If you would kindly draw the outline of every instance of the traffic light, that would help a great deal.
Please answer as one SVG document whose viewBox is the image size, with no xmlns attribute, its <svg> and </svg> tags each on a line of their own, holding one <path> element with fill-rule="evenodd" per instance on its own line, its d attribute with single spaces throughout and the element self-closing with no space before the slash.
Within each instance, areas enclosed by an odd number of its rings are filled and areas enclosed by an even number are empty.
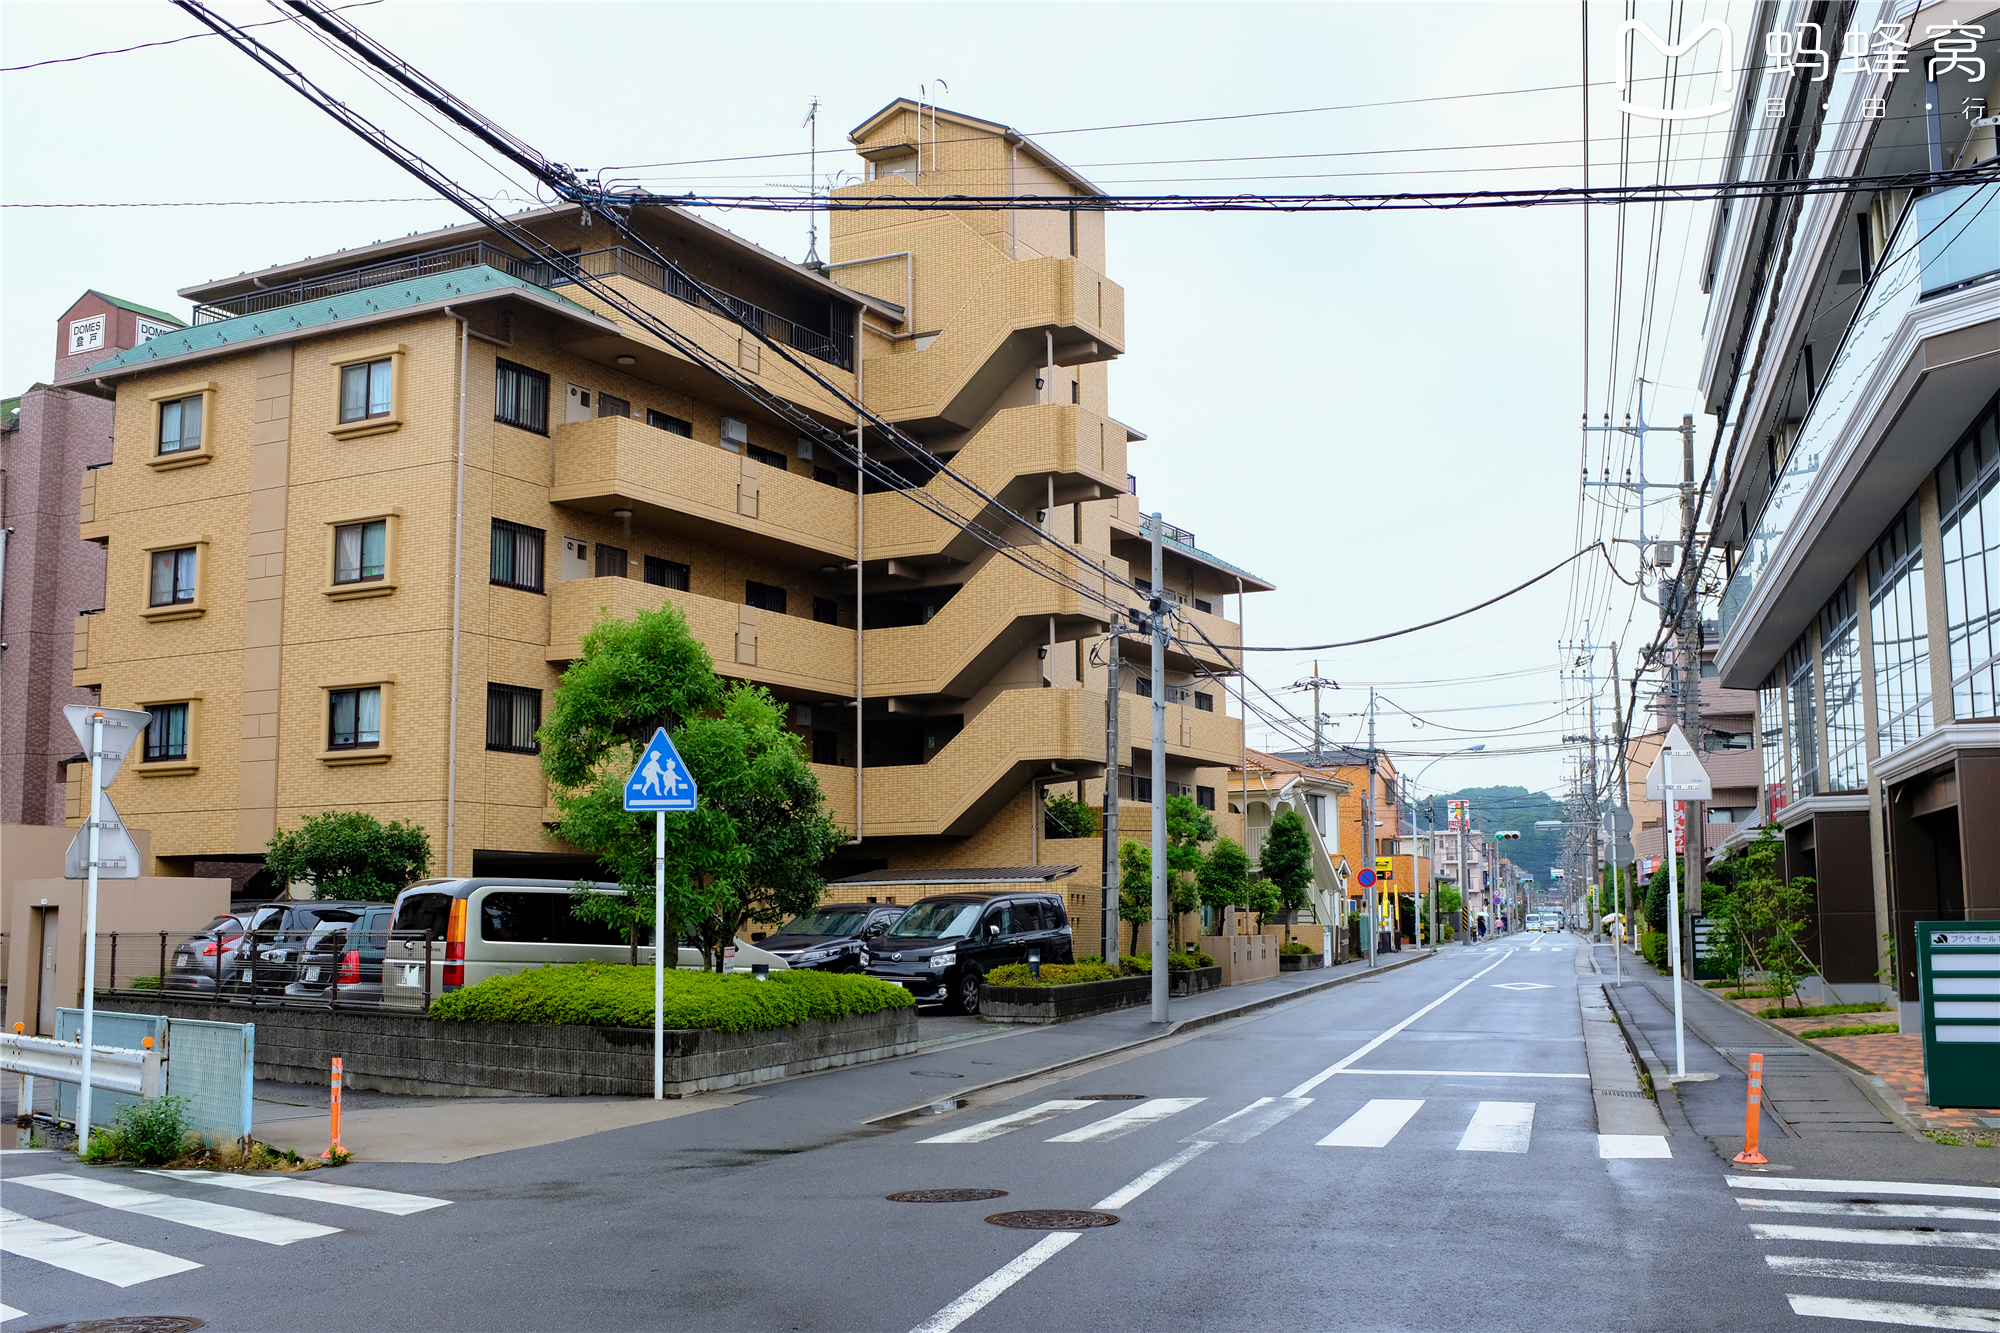
<svg viewBox="0 0 2000 1333">
<path fill-rule="evenodd" d="M 1498 840 L 1506 841 L 1513 840 L 1519 840 L 1521 836 L 1520 831 L 1499 831 L 1496 836 Z"/>
</svg>

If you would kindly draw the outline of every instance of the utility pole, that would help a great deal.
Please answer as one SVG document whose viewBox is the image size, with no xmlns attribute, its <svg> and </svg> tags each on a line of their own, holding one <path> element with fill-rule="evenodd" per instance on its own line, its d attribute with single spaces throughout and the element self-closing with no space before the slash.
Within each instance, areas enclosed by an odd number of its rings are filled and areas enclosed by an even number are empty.
<svg viewBox="0 0 2000 1333">
<path fill-rule="evenodd" d="M 1614 733 L 1616 785 L 1612 810 L 1629 808 L 1629 777 L 1626 761 L 1626 733 L 1616 644 L 1612 648 L 1612 680 L 1614 691 Z M 1621 886 L 1616 896 L 1621 928 L 1614 933 L 1614 984 L 1622 986 L 1622 950 L 1626 939 L 1632 932 L 1631 900 L 1632 882 L 1627 876 L 1617 854 L 1619 831 L 1614 820 L 1610 859 L 1614 867 L 1614 882 Z M 1632 870 L 1636 876 L 1636 862 Z"/>
<path fill-rule="evenodd" d="M 1700 570 L 1696 563 L 1696 490 L 1694 472 L 1694 418 L 1686 413 L 1681 423 L 1683 474 L 1681 509 L 1683 543 L 1680 586 L 1676 589 L 1679 620 L 1676 636 L 1682 665 L 1681 723 L 1698 762 L 1704 750 L 1700 726 L 1702 677 L 1701 656 L 1703 629 L 1699 597 Z M 1685 808 L 1687 825 L 1686 910 L 1691 913 L 1701 912 L 1701 868 L 1705 861 L 1705 815 L 1701 802 L 1689 802 Z"/>
<path fill-rule="evenodd" d="M 1368 722 L 1369 739 L 1363 823 L 1364 865 L 1373 880 L 1376 857 L 1375 816 L 1375 792 L 1377 771 L 1375 689 L 1370 687 Z M 1367 890 L 1365 899 L 1369 922 L 1368 946 L 1370 967 L 1376 966 L 1379 932 L 1378 886 L 1372 884 Z"/>
<path fill-rule="evenodd" d="M 1152 581 L 1148 628 L 1151 635 L 1152 711 L 1151 792 L 1152 840 L 1152 911 L 1151 932 L 1152 954 L 1151 997 L 1152 1021 L 1167 1023 L 1169 994 L 1168 953 L 1169 911 L 1166 816 L 1165 735 L 1165 654 L 1168 626 L 1163 569 L 1163 516 L 1157 512 L 1152 516 L 1151 577 Z"/>
<path fill-rule="evenodd" d="M 1107 964 L 1117 967 L 1120 915 L 1121 875 L 1119 829 L 1119 805 L 1122 793 L 1120 731 L 1122 652 L 1121 637 L 1129 628 L 1115 617 L 1109 628 L 1105 787 L 1104 791 L 1103 884 L 1102 905 L 1104 940 L 1102 956 Z"/>
</svg>

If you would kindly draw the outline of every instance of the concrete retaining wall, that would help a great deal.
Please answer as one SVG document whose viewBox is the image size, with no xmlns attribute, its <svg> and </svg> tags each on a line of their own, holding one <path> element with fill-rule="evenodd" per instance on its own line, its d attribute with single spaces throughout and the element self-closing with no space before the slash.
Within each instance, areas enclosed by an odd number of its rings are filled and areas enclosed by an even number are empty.
<svg viewBox="0 0 2000 1333">
<path fill-rule="evenodd" d="M 136 998 L 100 996 L 102 1009 L 256 1024 L 256 1077 L 273 1081 L 326 1085 L 332 1056 L 343 1057 L 346 1087 L 427 1096 L 497 1096 L 652 1095 L 652 1031 L 602 1027 L 438 1021 L 416 1015 L 234 1005 L 152 996 Z M 908 1054 L 917 1049 L 917 1012 L 911 1007 L 778 1029 L 737 1033 L 677 1029 L 666 1032 L 665 1093 L 675 1097 Z"/>
<path fill-rule="evenodd" d="M 1151 978 L 1140 976 L 1044 987 L 1032 986 L 985 986 L 982 996 L 981 1016 L 1000 1023 L 1047 1024 L 1149 1003 Z"/>
</svg>

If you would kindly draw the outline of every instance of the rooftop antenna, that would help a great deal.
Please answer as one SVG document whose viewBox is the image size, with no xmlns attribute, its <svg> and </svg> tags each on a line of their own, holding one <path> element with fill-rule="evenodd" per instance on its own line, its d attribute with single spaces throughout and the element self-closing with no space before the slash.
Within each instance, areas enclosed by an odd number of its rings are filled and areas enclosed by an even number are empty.
<svg viewBox="0 0 2000 1333">
<path fill-rule="evenodd" d="M 929 107 L 931 114 L 932 169 L 936 171 L 936 160 L 937 126 L 936 122 L 937 100 L 931 93 L 929 84 L 920 84 L 917 124 L 917 146 L 916 175 L 921 176 L 923 169 L 923 112 L 925 105 Z M 932 80 L 941 91 L 949 92 L 948 83 L 940 77 Z"/>
<path fill-rule="evenodd" d="M 817 113 L 822 100 L 816 95 L 812 98 L 802 126 L 809 129 L 809 167 L 808 186 L 809 194 L 816 192 L 817 185 L 816 156 L 816 131 Z M 817 252 L 817 209 L 808 210 L 809 222 L 809 243 L 808 252 L 803 262 L 806 267 L 818 269 L 824 264 Z"/>
</svg>

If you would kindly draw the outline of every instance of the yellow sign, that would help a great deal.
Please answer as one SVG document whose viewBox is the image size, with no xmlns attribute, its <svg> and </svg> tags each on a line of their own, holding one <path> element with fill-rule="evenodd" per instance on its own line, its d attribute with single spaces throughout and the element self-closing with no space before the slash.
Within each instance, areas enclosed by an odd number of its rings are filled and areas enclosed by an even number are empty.
<svg viewBox="0 0 2000 1333">
<path fill-rule="evenodd" d="M 1378 879 L 1393 879 L 1393 858 L 1388 856 L 1377 856 L 1375 860 L 1375 868 Z"/>
</svg>

